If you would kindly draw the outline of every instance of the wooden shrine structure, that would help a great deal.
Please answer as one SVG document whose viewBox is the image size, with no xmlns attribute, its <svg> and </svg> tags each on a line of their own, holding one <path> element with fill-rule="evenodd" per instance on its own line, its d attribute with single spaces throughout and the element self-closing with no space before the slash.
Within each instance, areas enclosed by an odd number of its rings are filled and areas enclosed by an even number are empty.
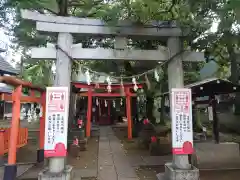
<svg viewBox="0 0 240 180">
<path fill-rule="evenodd" d="M 8 166 L 5 166 L 4 177 L 4 179 L 11 179 L 16 178 L 16 168 L 17 170 L 16 161 L 16 156 L 18 144 L 18 138 L 20 126 L 20 105 L 21 101 L 23 101 L 33 103 L 38 103 L 42 105 L 42 113 L 43 111 L 42 117 L 40 120 L 39 148 L 37 152 L 37 158 L 38 162 L 42 162 L 44 159 L 43 153 L 44 149 L 44 143 L 45 121 L 45 89 L 37 86 L 35 86 L 30 83 L 14 77 L 8 76 L 0 76 L 0 82 L 10 85 L 14 87 L 14 92 L 10 95 L 5 96 L 5 98 L 10 98 L 10 101 L 11 99 L 13 103 L 12 114 L 13 114 L 11 124 L 9 140 L 8 155 Z M 23 96 L 22 93 L 23 88 L 27 88 L 30 92 L 30 96 Z M 39 91 L 41 95 L 38 97 L 36 96 L 35 91 Z"/>
<path fill-rule="evenodd" d="M 132 139 L 132 124 L 131 105 L 131 97 L 133 97 L 137 95 L 131 91 L 135 85 L 130 83 L 121 85 L 122 84 L 113 84 L 112 83 L 111 88 L 113 92 L 94 92 L 94 90 L 93 90 L 96 86 L 95 84 L 91 84 L 89 85 L 85 83 L 77 82 L 72 82 L 73 85 L 77 88 L 83 88 L 88 89 L 87 93 L 81 93 L 78 95 L 83 96 L 87 96 L 88 98 L 87 115 L 86 134 L 87 137 L 90 137 L 91 129 L 92 106 L 92 97 L 121 97 L 125 96 L 126 98 L 126 110 L 128 126 L 128 139 Z M 99 84 L 97 89 L 107 89 L 108 84 Z M 119 92 L 115 92 L 113 91 L 120 90 L 123 89 L 124 93 L 124 95 Z M 141 84 L 137 84 L 138 88 L 142 88 L 142 86 Z"/>
<path fill-rule="evenodd" d="M 8 108 L 6 106 L 8 102 L 11 106 L 9 107 L 12 107 L 13 102 L 12 97 L 12 91 L 13 91 L 11 87 L 12 83 L 16 82 L 17 81 L 21 81 L 22 83 L 24 82 L 25 84 L 28 82 L 26 82 L 16 78 L 17 77 L 9 76 L 1 76 L 1 82 L 3 82 L 6 84 L 6 88 L 1 90 L 0 91 L 0 118 L 5 119 L 9 117 L 5 116 L 4 115 L 5 110 L 9 111 L 10 113 L 12 110 L 12 108 Z M 26 94 L 22 94 L 20 98 L 20 102 L 21 104 L 26 103 L 36 103 L 41 104 L 41 98 L 36 96 L 35 90 L 30 89 L 30 91 Z M 38 87 L 35 88 L 38 89 Z M 37 90 L 38 92 L 40 91 L 38 90 Z M 10 117 L 12 117 L 11 115 Z"/>
<path fill-rule="evenodd" d="M 194 102 L 194 106 L 201 104 L 208 104 L 212 109 L 212 118 L 214 118 L 210 121 L 213 121 L 212 127 L 214 136 L 215 143 L 219 143 L 219 121 L 216 109 L 217 109 L 217 101 L 215 97 L 217 95 L 222 95 L 240 92 L 240 85 L 235 84 L 226 79 L 217 78 L 213 77 L 214 78 L 208 78 L 204 80 L 198 81 L 197 82 L 186 85 L 185 88 L 190 88 L 192 91 L 192 98 Z M 197 97 L 198 99 L 200 97 L 208 97 L 208 100 L 200 101 L 196 101 Z M 169 92 L 163 93 L 163 97 L 168 96 L 169 96 Z"/>
</svg>

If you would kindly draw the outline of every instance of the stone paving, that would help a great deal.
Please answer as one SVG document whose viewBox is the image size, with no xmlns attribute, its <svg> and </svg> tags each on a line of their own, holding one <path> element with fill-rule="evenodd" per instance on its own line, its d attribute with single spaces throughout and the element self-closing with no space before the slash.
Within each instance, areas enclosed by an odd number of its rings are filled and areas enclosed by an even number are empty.
<svg viewBox="0 0 240 180">
<path fill-rule="evenodd" d="M 132 156 L 128 156 L 128 159 L 132 167 L 150 167 L 159 166 L 163 166 L 166 164 L 164 163 L 170 162 L 172 161 L 172 157 L 171 155 L 167 156 L 146 156 L 134 155 L 130 155 Z"/>
<path fill-rule="evenodd" d="M 99 146 L 98 161 L 98 179 L 101 180 L 138 180 L 138 177 L 135 171 L 134 167 L 132 167 L 128 159 L 128 158 L 124 152 L 123 146 L 122 146 L 120 141 L 119 140 L 114 134 L 111 128 L 112 127 L 101 127 L 100 130 Z"/>
</svg>

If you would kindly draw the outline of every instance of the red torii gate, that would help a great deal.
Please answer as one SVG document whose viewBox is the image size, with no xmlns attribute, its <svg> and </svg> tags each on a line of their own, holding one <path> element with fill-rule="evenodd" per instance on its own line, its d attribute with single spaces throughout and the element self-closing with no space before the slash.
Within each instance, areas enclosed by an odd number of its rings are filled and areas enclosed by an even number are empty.
<svg viewBox="0 0 240 180">
<path fill-rule="evenodd" d="M 40 162 L 44 161 L 44 142 L 45 120 L 45 98 L 46 100 L 45 88 L 38 87 L 33 85 L 29 82 L 24 81 L 15 77 L 9 76 L 0 76 L 0 82 L 10 85 L 14 86 L 14 92 L 10 95 L 5 95 L 1 96 L 6 100 L 10 100 L 13 102 L 12 113 L 13 114 L 11 122 L 10 135 L 9 143 L 8 158 L 8 163 L 5 167 L 4 175 L 4 179 L 14 179 L 16 178 L 17 168 L 16 159 L 17 145 L 20 123 L 20 106 L 21 101 L 30 102 L 35 102 L 41 104 L 43 112 L 42 117 L 40 120 L 39 146 L 39 148 L 37 152 L 37 161 Z M 24 87 L 29 88 L 30 92 L 30 96 L 22 96 L 22 90 Z M 35 91 L 37 91 L 41 93 L 40 97 L 36 97 Z"/>
<path fill-rule="evenodd" d="M 92 97 L 121 97 L 125 96 L 126 98 L 126 107 L 128 127 L 128 139 L 132 139 L 132 127 L 131 108 L 131 97 L 135 97 L 137 95 L 136 94 L 131 92 L 131 90 L 134 86 L 135 85 L 131 83 L 119 84 L 111 84 L 111 88 L 113 91 L 116 90 L 124 89 L 125 95 L 123 95 L 120 93 L 112 92 L 114 93 L 105 92 L 101 92 L 99 93 L 93 92 L 93 89 L 103 89 L 107 89 L 108 84 L 102 83 L 99 84 L 96 88 L 96 84 L 94 83 L 92 83 L 89 85 L 85 83 L 81 82 L 73 82 L 72 84 L 77 88 L 83 88 L 88 89 L 88 92 L 84 93 L 80 93 L 80 96 L 87 96 L 88 98 L 87 120 L 86 129 L 86 136 L 89 137 L 90 137 L 91 131 L 91 125 L 92 101 Z M 137 84 L 138 88 L 142 88 L 142 84 Z"/>
</svg>

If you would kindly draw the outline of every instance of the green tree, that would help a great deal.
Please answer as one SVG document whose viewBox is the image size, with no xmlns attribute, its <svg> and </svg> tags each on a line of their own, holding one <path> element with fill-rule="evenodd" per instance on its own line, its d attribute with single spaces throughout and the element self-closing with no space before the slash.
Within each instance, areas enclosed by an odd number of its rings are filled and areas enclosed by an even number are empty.
<svg viewBox="0 0 240 180">
<path fill-rule="evenodd" d="M 44 36 L 36 32 L 35 26 L 32 22 L 25 21 L 20 18 L 20 8 L 34 9 L 42 13 L 46 13 L 46 10 L 58 15 L 65 16 L 90 17 L 99 18 L 104 20 L 111 24 L 117 23 L 115 21 L 126 19 L 130 20 L 138 24 L 145 24 L 152 20 L 177 20 L 182 28 L 190 28 L 189 35 L 183 40 L 194 49 L 203 49 L 214 47 L 216 40 L 219 44 L 223 44 L 221 39 L 218 35 L 223 33 L 227 40 L 230 36 L 232 40 L 237 39 L 233 37 L 225 27 L 229 26 L 229 21 L 235 23 L 236 19 L 225 20 L 229 15 L 223 12 L 229 12 L 234 9 L 234 12 L 237 12 L 237 7 L 234 0 L 229 1 L 211 0 L 207 1 L 185 0 L 162 0 L 161 2 L 154 0 L 135 0 L 137 1 L 124 0 L 112 1 L 108 2 L 101 0 L 53 0 L 49 1 L 45 0 L 5 0 L 1 2 L 0 15 L 3 20 L 1 24 L 9 28 L 15 38 L 13 41 L 23 48 L 25 53 L 30 46 L 40 46 L 44 45 L 48 42 L 56 42 L 56 36 Z M 132 41 L 132 46 L 136 47 L 140 47 L 148 49 L 155 48 L 159 45 L 166 45 L 164 41 Z M 222 30 L 212 36 L 205 33 L 211 26 L 214 19 L 220 18 L 220 26 Z M 115 63 L 103 62 L 92 63 L 88 63 L 90 67 L 98 67 L 98 69 L 107 70 L 109 66 L 111 66 Z M 129 62 L 125 62 L 124 65 L 126 75 L 136 74 L 133 64 Z M 94 39 L 76 39 L 76 43 L 80 42 L 84 44 L 85 47 L 96 46 Z M 191 82 L 197 79 L 197 74 L 195 68 L 193 71 L 185 73 L 186 81 Z M 97 42 L 97 46 L 106 47 L 112 47 L 112 40 L 98 39 Z M 6 26 L 7 22 L 12 19 L 15 21 L 11 27 Z M 192 69 L 193 65 L 189 63 L 184 69 Z M 226 50 L 230 52 L 233 47 L 229 45 Z M 79 63 L 74 64 L 74 69 L 78 69 Z M 150 98 L 155 92 L 147 92 Z M 201 38 L 197 41 L 192 41 L 201 36 L 205 38 Z M 161 28 L 161 24 L 156 24 L 157 27 Z M 152 77 L 148 79 L 152 82 Z M 38 64 L 43 66 L 44 63 Z M 36 63 L 31 66 L 35 67 Z M 156 87 L 157 91 L 159 86 Z M 209 43 L 204 43 L 204 41 Z"/>
<path fill-rule="evenodd" d="M 203 49 L 203 48 L 207 50 L 207 55 L 213 57 L 218 62 L 220 66 L 219 70 L 220 70 L 219 74 L 222 76 L 224 71 L 225 72 L 230 68 L 231 75 L 230 79 L 233 83 L 238 84 L 239 82 L 239 65 L 237 61 L 237 53 L 236 51 L 239 47 L 240 42 L 239 35 L 240 31 L 239 26 L 239 15 L 240 1 L 236 0 L 225 0 L 220 3 L 212 9 L 212 13 L 214 14 L 215 18 L 219 23 L 219 25 L 216 32 L 207 34 L 203 37 L 198 40 L 197 44 L 198 48 Z M 240 95 L 237 93 L 235 104 L 236 114 L 240 114 Z"/>
<path fill-rule="evenodd" d="M 193 45 L 192 41 L 211 27 L 213 16 L 211 13 L 212 10 L 219 2 L 215 0 L 204 1 L 188 0 L 164 0 L 160 1 L 152 0 L 138 0 L 134 1 L 126 0 L 111 1 L 95 0 L 50 0 L 5 0 L 1 2 L 0 15 L 2 18 L 5 26 L 12 19 L 15 21 L 11 27 L 8 27 L 13 36 L 15 37 L 14 42 L 26 52 L 30 46 L 41 46 L 46 45 L 47 42 L 56 42 L 56 36 L 43 36 L 36 32 L 35 25 L 29 21 L 25 21 L 20 18 L 20 8 L 34 9 L 44 14 L 46 11 L 59 15 L 64 16 L 91 17 L 103 19 L 110 24 L 114 24 L 119 20 L 127 19 L 137 24 L 144 24 L 148 23 L 152 20 L 177 20 L 182 28 L 190 28 L 190 32 L 185 40 L 188 45 Z M 160 83 L 158 83 L 151 77 L 149 77 L 152 88 L 146 92 L 148 101 L 147 102 L 148 116 L 152 118 L 152 109 L 154 101 L 154 95 L 156 91 L 159 91 Z M 41 73 L 37 73 L 39 80 L 31 76 L 34 72 L 32 71 L 44 72 L 41 70 L 45 69 L 45 60 L 40 63 L 30 65 L 27 63 L 25 72 L 30 80 L 36 82 L 41 82 Z M 166 45 L 165 41 L 139 41 L 132 40 L 131 46 L 135 47 L 149 49 L 156 49 L 158 45 Z M 98 70 L 108 71 L 110 65 L 112 68 L 115 62 L 99 62 L 89 63 L 83 62 L 86 64 Z M 134 63 L 126 61 L 124 63 L 125 75 L 131 75 L 137 73 L 134 67 Z M 76 43 L 81 42 L 85 47 L 96 46 L 94 39 L 76 39 Z M 97 46 L 108 47 L 112 47 L 112 40 L 98 39 L 97 42 Z M 186 77 L 191 78 L 197 75 L 193 72 L 192 74 L 186 73 Z M 82 64 L 75 63 L 72 68 L 76 70 Z M 157 22 L 156 26 L 161 28 L 162 24 Z M 115 71 L 119 74 L 120 70 L 119 69 Z"/>
</svg>

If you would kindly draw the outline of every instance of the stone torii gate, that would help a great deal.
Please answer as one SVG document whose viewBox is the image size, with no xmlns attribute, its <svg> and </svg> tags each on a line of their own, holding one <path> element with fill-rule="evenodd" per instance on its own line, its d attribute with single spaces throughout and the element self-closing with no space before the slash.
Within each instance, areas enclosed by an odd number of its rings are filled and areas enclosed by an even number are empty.
<svg viewBox="0 0 240 180">
<path fill-rule="evenodd" d="M 204 53 L 187 51 L 182 52 L 181 46 L 182 48 L 180 37 L 186 35 L 174 22 L 154 22 L 145 26 L 135 26 L 131 23 L 127 22 L 121 22 L 112 28 L 102 21 L 97 19 L 93 19 L 70 17 L 62 17 L 51 15 L 39 14 L 41 13 L 25 10 L 21 10 L 22 19 L 26 19 L 36 21 L 36 28 L 38 31 L 52 33 L 58 33 L 58 38 L 57 47 L 52 47 L 32 48 L 32 52 L 31 57 L 35 59 L 49 59 L 56 60 L 56 75 L 55 86 L 66 86 L 70 88 L 71 76 L 71 69 L 72 59 L 77 60 L 132 60 L 165 61 L 171 58 L 173 59 L 168 64 L 168 69 L 169 89 L 176 88 L 180 88 L 184 87 L 183 80 L 183 74 L 182 61 L 204 61 Z M 99 48 L 93 49 L 83 48 L 73 44 L 73 38 L 72 34 L 76 34 L 84 36 L 87 36 L 116 37 L 115 49 L 107 49 Z M 167 43 L 167 47 L 156 50 L 131 50 L 127 48 L 126 38 L 145 39 L 166 39 Z M 71 179 L 69 174 L 72 168 L 68 166 L 65 166 L 65 158 L 59 157 L 50 158 L 49 165 L 49 173 L 40 173 L 41 178 L 46 179 L 50 179 L 52 178 L 51 174 L 60 174 L 59 180 L 63 178 Z M 181 178 L 192 177 L 192 171 L 188 162 L 188 155 L 177 155 L 173 157 L 173 164 L 171 173 L 177 173 L 180 169 L 182 174 L 186 174 Z"/>
</svg>

